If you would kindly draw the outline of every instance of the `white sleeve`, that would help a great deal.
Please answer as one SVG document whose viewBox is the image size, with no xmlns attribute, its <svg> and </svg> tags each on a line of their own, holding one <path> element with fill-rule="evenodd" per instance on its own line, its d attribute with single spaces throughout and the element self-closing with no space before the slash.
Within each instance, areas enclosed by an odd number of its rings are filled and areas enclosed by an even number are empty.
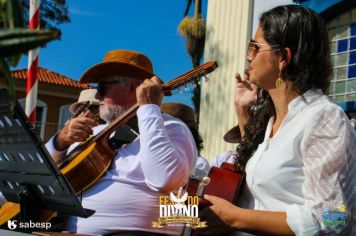
<svg viewBox="0 0 356 236">
<path fill-rule="evenodd" d="M 227 151 L 227 152 L 219 154 L 214 159 L 210 161 L 210 165 L 213 166 L 217 167 L 221 167 L 224 162 L 228 162 L 229 163 L 234 164 L 234 159 L 236 155 L 236 151 Z"/>
<path fill-rule="evenodd" d="M 355 211 L 356 195 L 356 137 L 348 119 L 341 109 L 333 105 L 328 107 L 320 113 L 315 115 L 310 127 L 305 132 L 301 147 L 304 166 L 303 171 L 305 176 L 305 180 L 302 186 L 302 190 L 305 201 L 305 206 L 292 205 L 286 209 L 287 217 L 287 222 L 291 229 L 298 235 L 330 234 L 335 235 L 342 235 L 349 231 L 353 224 L 352 219 Z"/>
<path fill-rule="evenodd" d="M 211 168 L 211 166 L 208 160 L 207 160 L 203 157 L 202 156 L 198 156 L 195 168 L 195 172 L 194 175 L 196 176 L 200 176 L 202 177 L 207 176 Z"/>
<path fill-rule="evenodd" d="M 159 106 L 151 104 L 147 104 L 140 107 L 137 112 L 138 121 L 140 133 L 140 157 L 142 169 L 145 176 L 145 180 L 148 186 L 152 189 L 166 192 L 171 191 L 183 185 L 187 182 L 191 171 L 194 167 L 196 162 L 197 152 L 193 138 L 188 127 L 178 120 L 171 120 L 166 123 L 163 119 Z"/>
<path fill-rule="evenodd" d="M 54 143 L 58 133 L 57 133 L 49 139 L 47 143 L 45 145 L 47 149 L 47 150 L 52 157 L 52 158 L 56 160 L 60 160 L 61 157 L 67 153 L 67 149 L 62 151 L 59 151 L 55 149 Z"/>
</svg>

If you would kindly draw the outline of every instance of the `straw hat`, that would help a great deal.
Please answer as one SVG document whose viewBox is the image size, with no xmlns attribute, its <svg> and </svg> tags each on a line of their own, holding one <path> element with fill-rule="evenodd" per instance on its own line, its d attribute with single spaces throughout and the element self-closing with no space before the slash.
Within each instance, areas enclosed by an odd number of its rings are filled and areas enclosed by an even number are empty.
<svg viewBox="0 0 356 236">
<path fill-rule="evenodd" d="M 191 107 L 184 104 L 178 103 L 163 103 L 165 104 L 161 104 L 161 111 L 164 113 L 168 114 L 181 120 L 185 123 L 186 123 L 188 127 L 194 128 L 197 129 L 197 126 L 195 118 L 195 113 L 193 109 Z"/>
<path fill-rule="evenodd" d="M 88 104 L 93 105 L 98 105 L 99 107 L 99 100 L 95 98 L 95 95 L 97 91 L 96 89 L 85 89 L 87 90 L 82 90 L 78 99 L 78 101 L 70 105 L 69 110 L 70 112 L 74 114 L 77 110 L 80 105 L 85 103 L 89 101 L 90 103 Z"/>
<path fill-rule="evenodd" d="M 142 54 L 138 52 L 127 50 L 114 50 L 107 53 L 104 58 L 102 62 L 93 66 L 86 71 L 81 77 L 79 81 L 81 83 L 94 83 L 98 82 L 101 78 L 110 76 L 115 75 L 127 76 L 132 77 L 143 80 L 151 78 L 154 74 L 152 64 L 149 58 Z"/>
</svg>

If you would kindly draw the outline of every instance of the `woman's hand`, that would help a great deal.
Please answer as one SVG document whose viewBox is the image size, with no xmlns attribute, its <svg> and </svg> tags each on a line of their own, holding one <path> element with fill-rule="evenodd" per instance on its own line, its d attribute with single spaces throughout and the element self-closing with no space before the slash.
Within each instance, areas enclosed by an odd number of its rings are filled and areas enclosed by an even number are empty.
<svg viewBox="0 0 356 236">
<path fill-rule="evenodd" d="M 235 211 L 235 210 L 239 208 L 235 206 L 229 202 L 221 198 L 214 196 L 208 195 L 204 195 L 205 199 L 212 203 L 212 206 L 206 208 L 199 213 L 200 221 L 206 221 L 208 227 L 206 228 L 199 229 L 199 234 L 205 234 L 207 235 L 212 234 L 214 235 L 219 234 L 223 234 L 229 232 L 233 230 L 231 227 Z"/>
<path fill-rule="evenodd" d="M 238 72 L 235 76 L 236 82 L 234 101 L 235 109 L 237 110 L 243 108 L 247 108 L 257 101 L 257 86 L 248 81 L 247 75 L 242 79 L 240 74 Z"/>
<path fill-rule="evenodd" d="M 212 203 L 212 205 L 201 212 L 199 216 L 202 221 L 207 221 L 208 226 L 203 232 L 212 232 L 216 234 L 227 232 L 233 230 L 237 230 L 258 235 L 294 235 L 294 232 L 289 227 L 286 220 L 287 217 L 286 212 L 277 212 L 247 209 L 240 208 L 221 198 L 209 195 L 204 195 L 205 199 Z"/>
<path fill-rule="evenodd" d="M 234 214 L 239 208 L 228 201 L 222 198 L 210 195 L 204 195 L 204 198 L 209 201 L 213 205 L 209 207 L 225 224 L 231 226 L 233 222 Z"/>
<path fill-rule="evenodd" d="M 245 74 L 245 78 L 243 80 L 240 75 L 238 73 L 235 75 L 236 83 L 234 101 L 235 110 L 238 123 L 240 131 L 241 138 L 243 138 L 245 134 L 244 128 L 247 123 L 248 123 L 250 118 L 249 115 L 249 110 L 250 106 L 254 104 L 257 100 L 257 86 L 249 82 L 248 78 L 248 74 Z"/>
</svg>

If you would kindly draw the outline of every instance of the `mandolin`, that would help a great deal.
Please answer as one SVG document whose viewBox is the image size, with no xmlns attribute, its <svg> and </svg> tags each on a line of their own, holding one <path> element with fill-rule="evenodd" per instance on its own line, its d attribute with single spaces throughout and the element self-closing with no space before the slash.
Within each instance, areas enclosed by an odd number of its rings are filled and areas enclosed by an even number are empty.
<svg viewBox="0 0 356 236">
<path fill-rule="evenodd" d="M 116 150 L 111 149 L 109 145 L 109 139 L 111 134 L 117 129 L 122 126 L 135 115 L 139 105 L 136 103 L 119 116 L 104 129 L 96 135 L 91 137 L 85 142 L 80 144 L 69 153 L 63 157 L 61 161 L 57 163 L 58 167 L 65 176 L 77 194 L 80 194 L 94 184 L 101 178 L 109 167 L 113 158 L 116 154 Z M 171 91 L 191 83 L 196 84 L 200 78 L 213 71 L 217 68 L 218 64 L 214 61 L 210 61 L 190 71 L 185 73 L 174 79 L 162 85 L 164 94 L 169 94 Z M 20 211 L 18 204 L 8 202 L 3 204 L 0 210 L 0 225 L 5 223 L 10 219 L 17 215 Z"/>
</svg>

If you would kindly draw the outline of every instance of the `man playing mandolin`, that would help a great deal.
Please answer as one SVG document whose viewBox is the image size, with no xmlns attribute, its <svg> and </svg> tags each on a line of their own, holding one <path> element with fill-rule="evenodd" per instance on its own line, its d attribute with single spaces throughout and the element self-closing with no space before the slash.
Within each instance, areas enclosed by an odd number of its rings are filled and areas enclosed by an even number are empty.
<svg viewBox="0 0 356 236">
<path fill-rule="evenodd" d="M 139 107 L 137 111 L 138 128 L 139 136 L 132 141 L 119 147 L 104 175 L 90 188 L 83 193 L 82 198 L 83 207 L 95 210 L 95 214 L 87 219 L 74 217 L 70 217 L 67 230 L 80 233 L 120 235 L 158 235 L 162 234 L 179 235 L 182 228 L 176 227 L 151 228 L 151 224 L 159 217 L 159 196 L 166 194 L 186 184 L 190 173 L 195 164 L 197 153 L 192 135 L 186 125 L 179 120 L 161 113 L 159 106 L 163 96 L 161 82 L 158 77 L 154 76 L 151 61 L 145 56 L 137 52 L 124 50 L 114 50 L 106 54 L 103 62 L 93 66 L 80 78 L 80 83 L 98 83 L 96 96 L 100 101 L 100 117 L 110 125 L 123 112 L 137 103 Z M 89 136 L 97 134 L 108 125 L 99 125 L 86 114 L 73 119 L 46 144 L 49 151 L 55 161 L 60 162 L 62 157 L 73 149 L 75 145 L 86 140 Z"/>
</svg>

